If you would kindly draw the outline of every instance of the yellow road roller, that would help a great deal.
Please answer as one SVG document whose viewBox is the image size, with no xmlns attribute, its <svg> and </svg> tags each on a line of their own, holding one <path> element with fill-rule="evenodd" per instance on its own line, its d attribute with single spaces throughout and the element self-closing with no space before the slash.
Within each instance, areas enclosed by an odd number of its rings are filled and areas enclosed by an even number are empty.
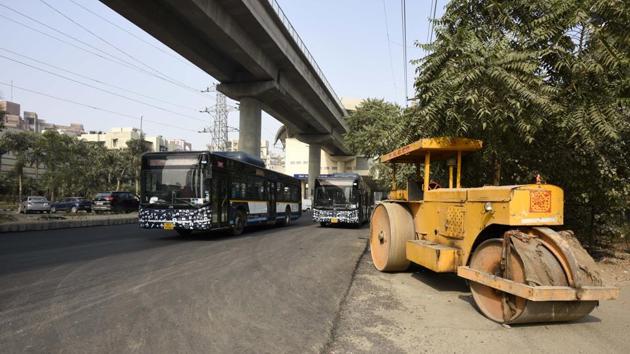
<svg viewBox="0 0 630 354">
<path fill-rule="evenodd" d="M 380 161 L 390 164 L 394 172 L 399 164 L 414 164 L 417 175 L 407 181 L 406 189 L 397 189 L 394 181 L 387 199 L 377 204 L 371 218 L 370 229 L 370 248 L 373 265 L 382 272 L 405 271 L 412 262 L 435 272 L 452 272 L 468 280 L 473 298 L 480 311 L 489 319 L 505 324 L 578 320 L 587 315 L 602 301 L 618 298 L 619 288 L 604 286 L 594 261 L 584 249 L 571 231 L 560 230 L 563 223 L 563 190 L 556 186 L 542 183 L 539 179 L 533 184 L 461 188 L 462 155 L 482 149 L 482 140 L 443 137 L 422 139 L 382 156 Z M 448 171 L 448 188 L 431 180 L 431 163 L 440 160 Z"/>
</svg>

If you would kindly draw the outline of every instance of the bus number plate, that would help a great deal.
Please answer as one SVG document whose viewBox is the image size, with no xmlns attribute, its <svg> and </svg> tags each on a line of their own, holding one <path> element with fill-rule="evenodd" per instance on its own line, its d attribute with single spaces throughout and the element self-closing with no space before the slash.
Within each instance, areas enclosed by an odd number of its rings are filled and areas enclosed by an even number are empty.
<svg viewBox="0 0 630 354">
<path fill-rule="evenodd" d="M 338 218 L 334 217 L 332 218 L 331 219 L 331 223 L 338 223 Z"/>
<path fill-rule="evenodd" d="M 173 230 L 174 228 L 174 223 L 170 222 L 165 222 L 163 225 L 164 230 Z"/>
</svg>

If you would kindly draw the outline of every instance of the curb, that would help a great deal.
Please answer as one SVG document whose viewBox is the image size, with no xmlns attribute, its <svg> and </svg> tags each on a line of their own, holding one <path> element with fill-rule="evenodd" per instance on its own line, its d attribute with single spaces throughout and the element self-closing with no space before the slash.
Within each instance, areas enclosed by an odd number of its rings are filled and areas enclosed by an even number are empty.
<svg viewBox="0 0 630 354">
<path fill-rule="evenodd" d="M 138 222 L 138 216 L 130 217 L 107 219 L 83 220 L 64 220 L 45 222 L 23 223 L 16 223 L 0 224 L 0 233 L 35 231 L 42 231 L 58 229 L 77 228 L 82 227 L 105 226 L 113 225 L 132 224 Z"/>
</svg>

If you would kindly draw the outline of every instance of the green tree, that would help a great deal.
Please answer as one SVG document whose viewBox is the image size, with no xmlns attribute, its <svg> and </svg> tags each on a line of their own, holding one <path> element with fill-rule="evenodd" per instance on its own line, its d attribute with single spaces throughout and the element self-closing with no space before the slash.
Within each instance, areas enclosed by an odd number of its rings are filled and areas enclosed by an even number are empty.
<svg viewBox="0 0 630 354">
<path fill-rule="evenodd" d="M 83 171 L 78 170 L 76 164 L 77 157 L 76 151 L 73 147 L 77 139 L 54 131 L 45 131 L 41 136 L 39 150 L 43 151 L 41 158 L 43 163 L 46 167 L 46 172 L 42 177 L 43 181 L 47 188 L 51 200 L 55 200 L 56 196 L 63 196 L 64 194 L 74 192 L 71 188 L 75 174 L 81 174 Z"/>
<path fill-rule="evenodd" d="M 35 134 L 28 132 L 19 132 L 7 131 L 0 138 L 0 151 L 4 151 L 12 153 L 15 157 L 14 172 L 16 174 L 17 178 L 18 200 L 22 200 L 23 191 L 24 169 L 27 165 L 31 163 L 32 159 L 30 152 L 37 139 Z"/>
<path fill-rule="evenodd" d="M 387 102 L 382 99 L 367 99 L 359 104 L 354 111 L 351 112 L 346 120 L 349 128 L 345 140 L 349 148 L 356 154 L 373 157 L 387 153 L 397 142 L 397 137 L 388 134 L 398 125 L 402 118 L 402 108 L 398 105 L 393 103 Z"/>
<path fill-rule="evenodd" d="M 139 195 L 140 187 L 139 188 L 140 183 L 141 156 L 149 150 L 142 134 L 140 139 L 133 139 L 127 142 L 127 151 L 128 161 L 131 165 L 131 171 L 135 186 L 135 193 Z"/>
</svg>

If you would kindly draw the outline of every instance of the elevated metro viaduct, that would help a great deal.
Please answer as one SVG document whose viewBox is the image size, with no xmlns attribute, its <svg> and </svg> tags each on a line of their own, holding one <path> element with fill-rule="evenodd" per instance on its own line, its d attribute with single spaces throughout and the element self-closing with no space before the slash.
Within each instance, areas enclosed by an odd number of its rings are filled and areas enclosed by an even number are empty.
<svg viewBox="0 0 630 354">
<path fill-rule="evenodd" d="M 321 148 L 333 156 L 351 155 L 344 145 L 342 135 L 348 131 L 344 118 L 347 114 L 340 101 L 310 53 L 275 0 L 100 0 L 105 4 L 165 44 L 219 81 L 218 90 L 234 100 L 240 101 L 239 145 L 244 152 L 260 156 L 261 108 L 287 126 L 299 140 L 309 144 L 309 185 L 312 185 L 320 170 Z"/>
</svg>

